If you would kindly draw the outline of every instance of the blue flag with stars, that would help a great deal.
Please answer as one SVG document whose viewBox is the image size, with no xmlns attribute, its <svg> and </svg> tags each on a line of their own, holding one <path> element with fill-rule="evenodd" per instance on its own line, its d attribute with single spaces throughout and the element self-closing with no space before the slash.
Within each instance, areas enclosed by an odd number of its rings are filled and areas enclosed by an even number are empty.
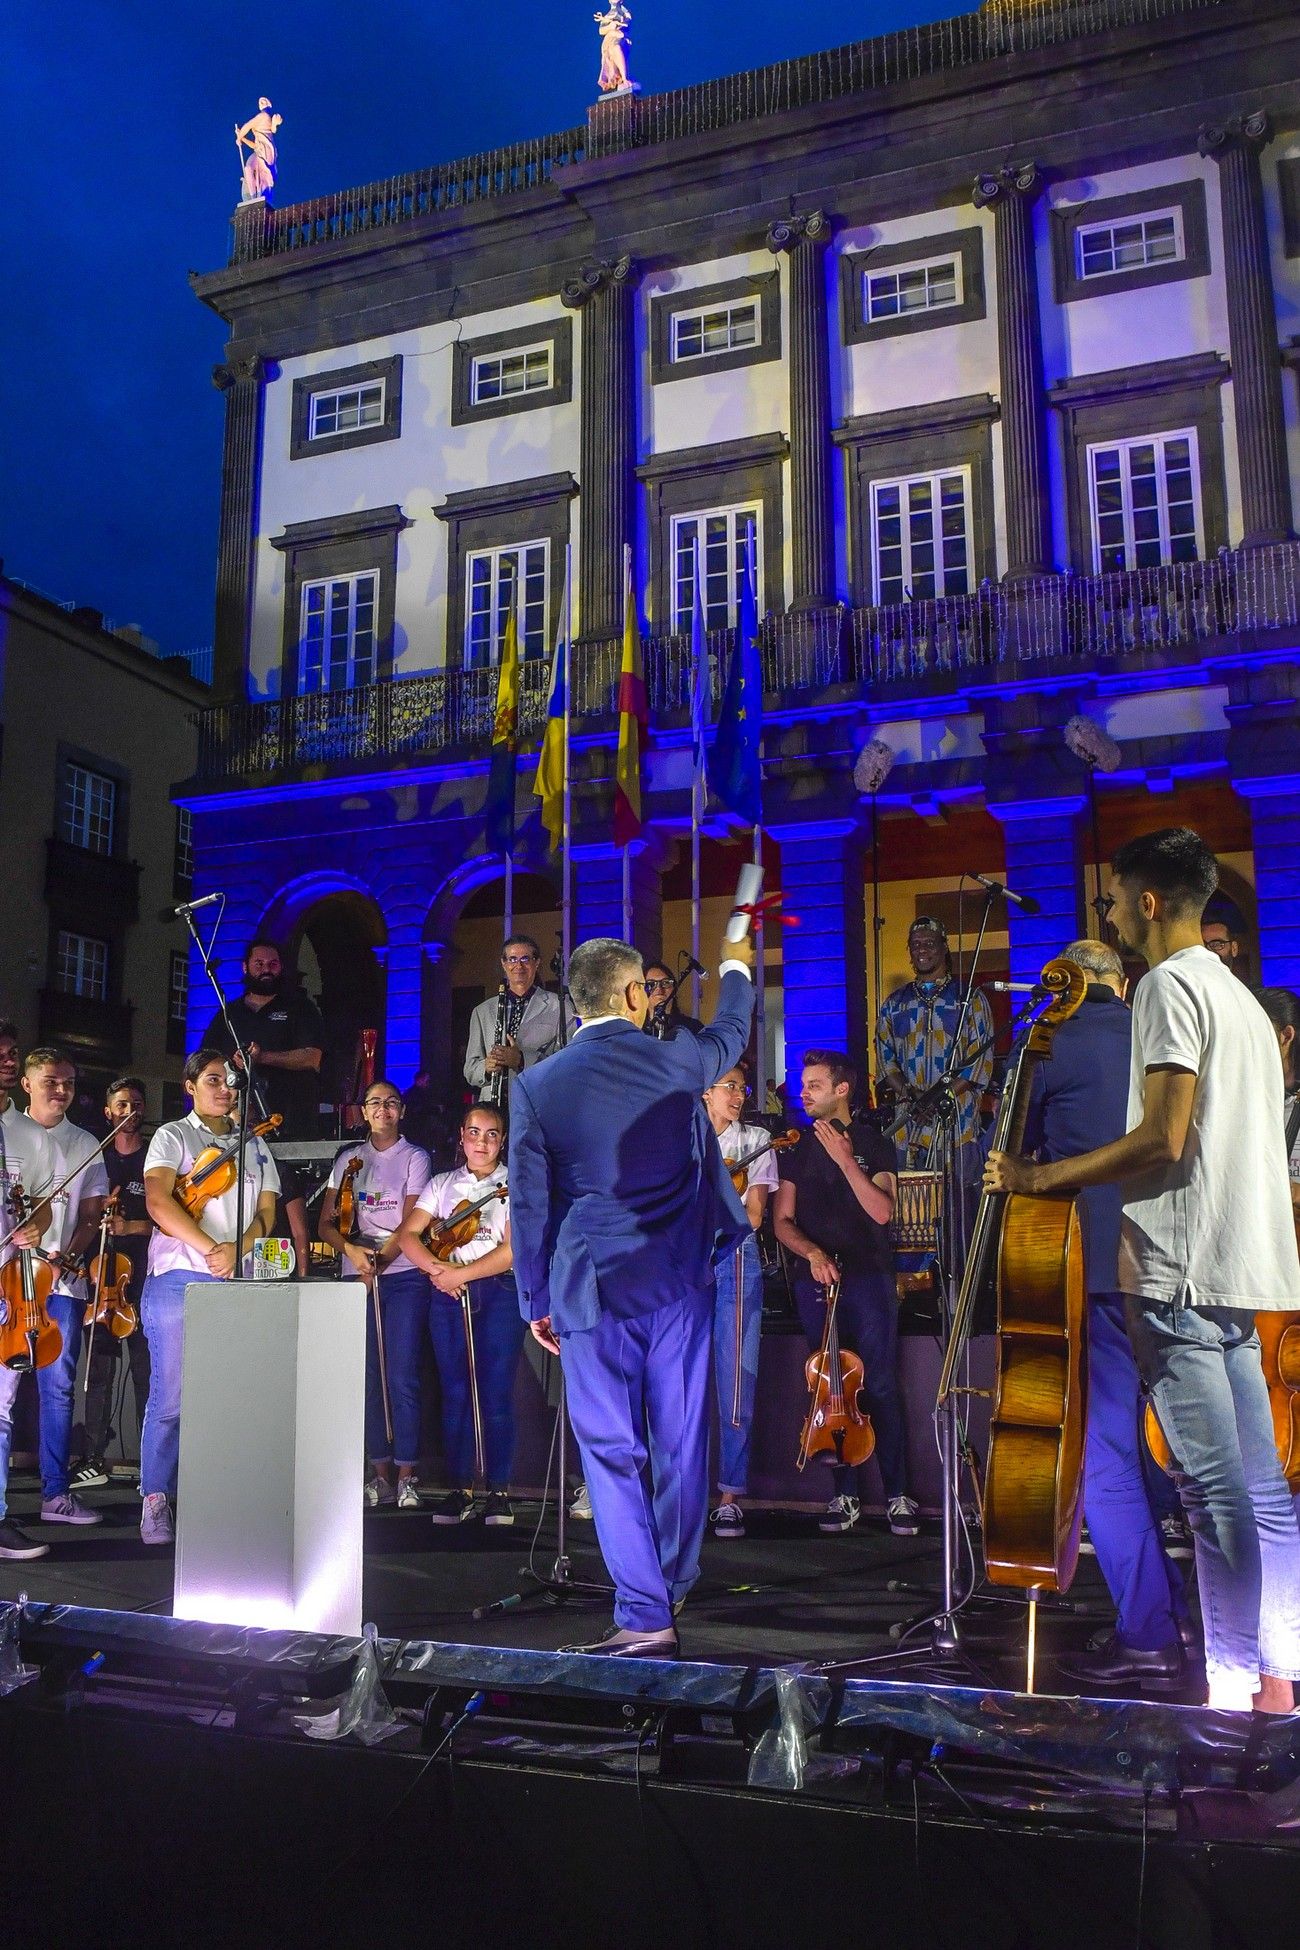
<svg viewBox="0 0 1300 1950">
<path fill-rule="evenodd" d="M 752 826 L 762 824 L 760 751 L 762 724 L 762 675 L 758 636 L 758 621 L 751 539 L 746 555 L 740 598 L 737 639 L 721 704 L 714 742 L 707 761 L 708 784 L 718 799 Z"/>
</svg>

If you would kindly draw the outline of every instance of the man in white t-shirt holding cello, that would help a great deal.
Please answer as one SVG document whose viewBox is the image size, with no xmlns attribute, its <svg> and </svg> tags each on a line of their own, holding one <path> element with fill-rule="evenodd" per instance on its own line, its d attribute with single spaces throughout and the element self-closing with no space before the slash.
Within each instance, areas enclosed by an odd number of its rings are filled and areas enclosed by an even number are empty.
<svg viewBox="0 0 1300 1950">
<path fill-rule="evenodd" d="M 1113 920 L 1122 942 L 1151 966 L 1135 991 L 1127 1135 L 1082 1156 L 1037 1166 L 994 1152 L 984 1182 L 990 1191 L 1048 1193 L 1119 1181 L 1125 1186 L 1119 1269 L 1134 1352 L 1180 1472 L 1180 1490 L 1194 1534 L 1211 1708 L 1290 1712 L 1300 1671 L 1300 1531 L 1277 1453 L 1254 1315 L 1300 1309 L 1300 1268 L 1292 1222 L 1283 1126 L 1283 1084 L 1273 1027 L 1253 996 L 1201 942 L 1201 914 L 1218 881 L 1215 857 L 1192 830 L 1172 827 L 1132 840 L 1119 850 L 1112 865 Z"/>
</svg>

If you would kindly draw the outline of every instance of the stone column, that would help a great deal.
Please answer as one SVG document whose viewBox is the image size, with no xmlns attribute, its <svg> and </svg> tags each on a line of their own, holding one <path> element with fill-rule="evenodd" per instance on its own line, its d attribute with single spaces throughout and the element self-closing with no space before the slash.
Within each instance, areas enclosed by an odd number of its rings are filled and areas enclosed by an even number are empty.
<svg viewBox="0 0 1300 1950">
<path fill-rule="evenodd" d="M 788 356 L 790 395 L 792 540 L 792 607 L 796 610 L 831 606 L 836 601 L 833 506 L 831 481 L 829 331 L 825 257 L 832 227 L 826 215 L 819 211 L 774 222 L 767 232 L 767 246 L 775 255 L 786 254 L 790 262 L 790 316 Z"/>
<path fill-rule="evenodd" d="M 1300 664 L 1286 664 L 1232 676 L 1229 689 L 1228 771 L 1234 789 L 1248 801 L 1251 815 L 1257 901 L 1261 979 L 1266 985 L 1300 989 Z"/>
<path fill-rule="evenodd" d="M 972 198 L 977 208 L 990 207 L 994 213 L 1003 462 L 1007 534 L 1007 580 L 1053 574 L 1052 535 L 1046 438 L 1047 406 L 1043 369 L 1038 281 L 1033 231 L 1033 207 L 1043 183 L 1035 163 L 1022 161 L 977 177 Z"/>
<path fill-rule="evenodd" d="M 623 920 L 623 851 L 607 843 L 574 846 L 572 851 L 574 900 L 574 946 L 597 937 L 625 939 Z M 658 958 L 662 951 L 662 877 L 663 850 L 652 837 L 647 843 L 634 842 L 631 849 L 632 943 L 648 959 Z"/>
<path fill-rule="evenodd" d="M 213 380 L 226 399 L 217 567 L 214 652 L 214 691 L 219 699 L 242 697 L 246 691 L 262 444 L 265 362 L 256 355 L 214 367 Z"/>
<path fill-rule="evenodd" d="M 635 296 L 637 272 L 629 255 L 613 260 L 590 261 L 560 290 L 563 305 L 581 312 L 580 437 L 580 531 L 578 577 L 578 624 L 583 640 L 604 640 L 621 635 L 623 623 L 625 545 L 634 541 L 634 465 L 637 417 L 635 349 Z"/>
<path fill-rule="evenodd" d="M 996 692 L 985 696 L 983 741 L 988 755 L 984 778 L 987 810 L 1004 827 L 1006 886 L 1037 903 L 1038 913 L 1030 914 L 1012 902 L 994 904 L 993 924 L 1005 923 L 1009 935 L 1011 979 L 1035 982 L 1044 963 L 1088 929 L 1084 924 L 1085 886 L 1080 842 L 1088 796 L 1088 769 L 1065 743 L 1064 726 L 1078 707 L 1079 695 L 1071 690 L 1037 694 L 1013 691 L 1006 695 Z"/>
<path fill-rule="evenodd" d="M 422 1068 L 422 1025 L 424 990 L 424 970 L 427 943 L 406 934 L 390 932 L 389 942 L 372 950 L 386 972 L 386 987 L 383 1058 L 384 1072 L 404 1087 Z"/>
<path fill-rule="evenodd" d="M 862 829 L 857 819 L 811 819 L 794 823 L 769 824 L 766 829 L 779 842 L 784 906 L 799 922 L 782 933 L 785 1075 L 796 1087 L 804 1052 L 812 1048 L 848 1051 L 865 1078 L 869 1028 L 865 1021 L 866 973 L 866 921 Z"/>
<path fill-rule="evenodd" d="M 1273 543 L 1291 538 L 1293 517 L 1281 381 L 1279 337 L 1265 216 L 1259 155 L 1272 133 L 1266 113 L 1259 112 L 1201 129 L 1197 145 L 1202 156 L 1212 156 L 1218 165 L 1225 257 L 1225 278 L 1245 548 Z"/>
</svg>

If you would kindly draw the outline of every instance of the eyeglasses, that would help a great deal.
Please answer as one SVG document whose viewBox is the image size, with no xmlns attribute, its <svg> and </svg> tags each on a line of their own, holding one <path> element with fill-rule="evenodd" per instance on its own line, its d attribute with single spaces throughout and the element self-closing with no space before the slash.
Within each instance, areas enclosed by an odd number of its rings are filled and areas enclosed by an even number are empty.
<svg viewBox="0 0 1300 1950">
<path fill-rule="evenodd" d="M 676 985 L 671 979 L 656 979 L 644 981 L 644 987 L 647 994 L 658 992 L 672 993 Z"/>
<path fill-rule="evenodd" d="M 379 1109 L 400 1110 L 402 1106 L 402 1100 L 396 1097 L 390 1096 L 381 1099 L 367 1098 L 364 1103 L 363 1108 L 373 1110 Z"/>
<path fill-rule="evenodd" d="M 750 1087 L 742 1082 L 723 1081 L 716 1087 L 727 1094 L 748 1099 L 752 1093 Z"/>
<path fill-rule="evenodd" d="M 503 965 L 521 967 L 534 965 L 538 957 L 530 954 L 520 955 L 502 955 Z"/>
</svg>

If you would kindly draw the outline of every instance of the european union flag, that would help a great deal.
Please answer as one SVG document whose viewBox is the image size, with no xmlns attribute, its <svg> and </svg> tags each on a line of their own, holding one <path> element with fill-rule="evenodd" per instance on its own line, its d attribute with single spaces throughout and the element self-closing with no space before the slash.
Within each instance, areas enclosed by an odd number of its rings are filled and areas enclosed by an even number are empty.
<svg viewBox="0 0 1300 1950">
<path fill-rule="evenodd" d="M 714 742 L 707 761 L 708 784 L 716 796 L 750 825 L 762 824 L 761 793 L 762 671 L 758 640 L 758 619 L 752 555 L 747 549 L 741 592 L 736 645 L 722 699 Z"/>
</svg>

